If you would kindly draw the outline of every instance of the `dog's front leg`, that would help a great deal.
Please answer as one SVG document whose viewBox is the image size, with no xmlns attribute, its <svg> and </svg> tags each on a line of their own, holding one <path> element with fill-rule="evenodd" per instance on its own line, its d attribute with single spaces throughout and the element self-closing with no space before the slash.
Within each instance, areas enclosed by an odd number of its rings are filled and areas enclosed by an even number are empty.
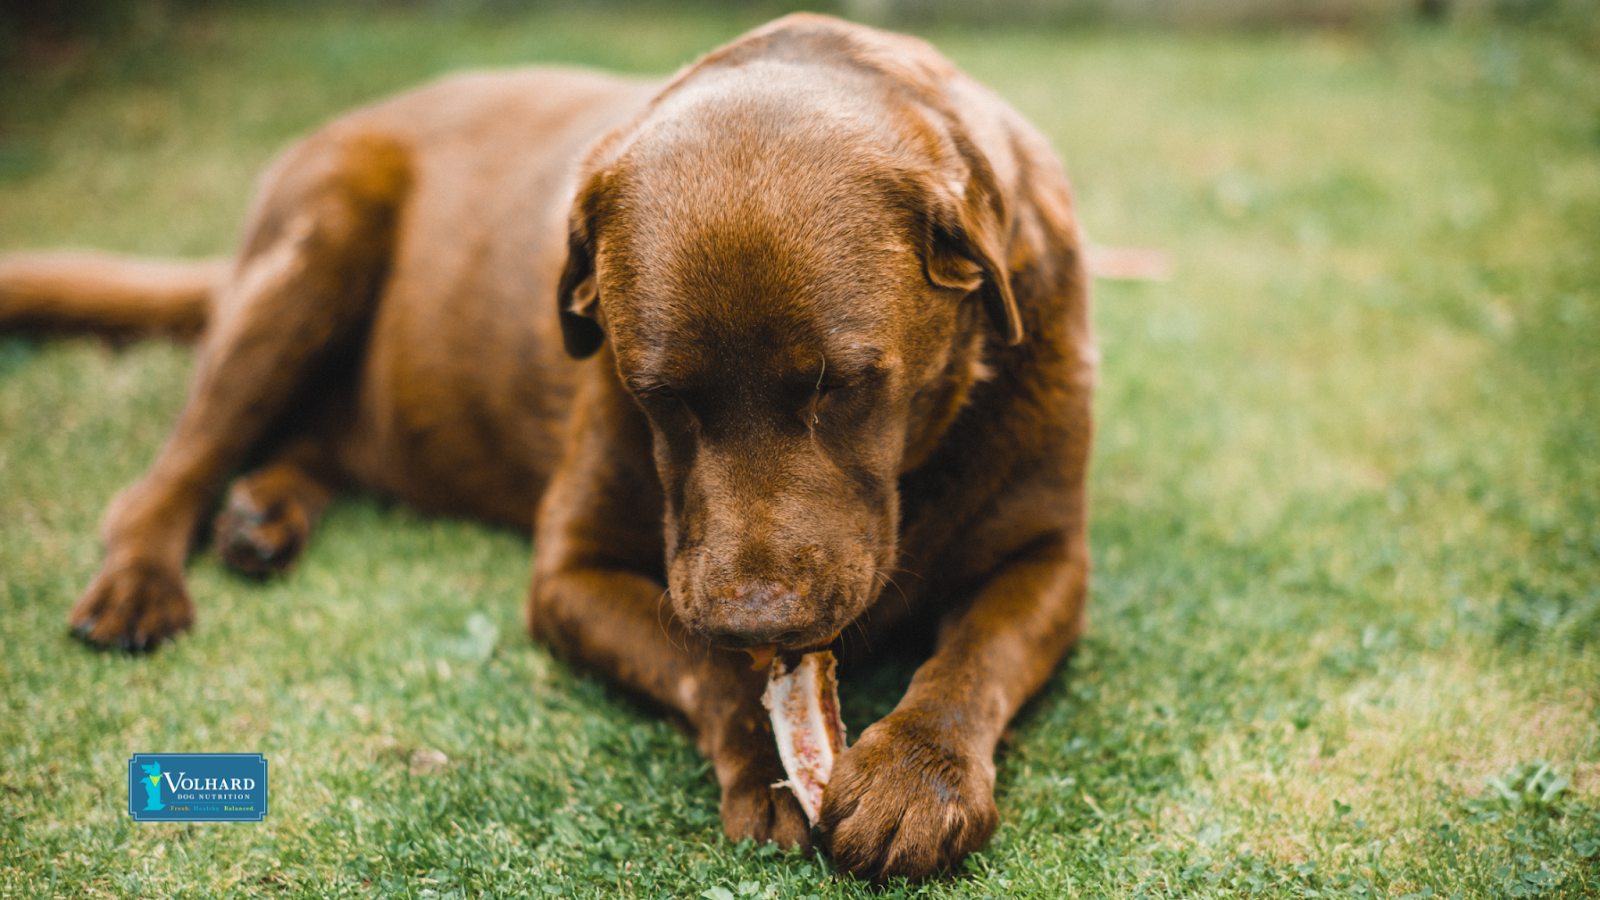
<svg viewBox="0 0 1600 900">
<path fill-rule="evenodd" d="M 879 881 L 893 876 L 920 877 L 954 865 L 986 842 L 996 827 L 993 754 L 1006 725 L 1026 699 L 1041 686 L 1080 632 L 1088 564 L 1081 536 L 1044 543 L 999 571 L 980 591 L 972 603 L 944 623 L 935 655 L 917 671 L 905 697 L 890 715 L 868 728 L 836 764 L 820 815 L 822 832 L 836 863 L 859 876 Z"/>
<path fill-rule="evenodd" d="M 765 685 L 765 673 L 753 672 L 747 655 L 714 649 L 687 635 L 674 615 L 663 581 L 662 497 L 651 454 L 651 435 L 642 414 L 617 383 L 608 351 L 592 362 L 576 402 L 566 453 L 542 504 L 536 531 L 535 573 L 527 611 L 530 632 L 562 657 L 681 713 L 694 730 L 700 746 L 712 762 L 722 790 L 721 813 L 729 837 L 774 841 L 785 847 L 809 845 L 809 824 L 791 792 L 771 786 L 785 777 L 760 697 Z"/>
</svg>

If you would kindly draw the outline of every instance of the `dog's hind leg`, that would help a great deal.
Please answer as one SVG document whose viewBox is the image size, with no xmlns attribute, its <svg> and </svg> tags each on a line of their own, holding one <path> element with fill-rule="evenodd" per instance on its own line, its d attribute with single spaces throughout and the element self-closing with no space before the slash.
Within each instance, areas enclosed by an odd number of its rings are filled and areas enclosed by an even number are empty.
<svg viewBox="0 0 1600 900">
<path fill-rule="evenodd" d="M 107 555 L 101 570 L 69 614 L 73 631 L 91 644 L 143 651 L 193 623 L 193 605 L 184 586 L 182 565 L 201 518 L 228 473 L 281 422 L 298 417 L 290 407 L 332 355 L 357 349 L 376 305 L 393 248 L 397 218 L 409 180 L 408 153 L 391 140 L 362 133 L 327 131 L 297 147 L 273 170 L 247 232 L 245 247 L 226 285 L 218 293 L 198 358 L 190 396 L 173 432 L 146 475 L 112 502 L 101 527 Z"/>
<path fill-rule="evenodd" d="M 318 517 L 336 494 L 339 477 L 325 441 L 311 436 L 295 439 L 269 463 L 232 483 L 223 507 L 214 520 L 213 543 L 217 554 L 233 569 L 249 575 L 268 575 L 289 568 L 302 552 Z"/>
</svg>

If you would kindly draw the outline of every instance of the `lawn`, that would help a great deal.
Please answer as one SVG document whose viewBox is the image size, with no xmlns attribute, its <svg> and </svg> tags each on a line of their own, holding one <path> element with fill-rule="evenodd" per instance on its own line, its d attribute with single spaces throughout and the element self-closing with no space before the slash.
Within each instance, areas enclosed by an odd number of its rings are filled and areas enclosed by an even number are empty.
<svg viewBox="0 0 1600 900">
<path fill-rule="evenodd" d="M 1099 242 L 1164 248 L 1175 260 L 1169 282 L 1099 284 L 1095 314 L 1103 361 L 1092 494 L 1094 576 L 1090 634 L 1019 720 L 998 761 L 999 833 L 959 874 L 878 894 L 935 897 L 1600 897 L 1600 56 L 1559 35 L 1449 27 L 1364 33 L 1210 34 L 950 30 L 927 35 L 961 66 L 1005 95 L 1052 138 L 1077 186 L 1083 223 Z M 679 729 L 534 647 L 519 625 L 530 554 L 527 537 L 357 497 L 336 504 L 299 568 L 263 585 L 232 575 L 204 554 L 190 568 L 199 625 L 161 653 L 135 658 L 91 652 L 67 637 L 65 611 L 98 567 L 97 520 L 108 498 L 148 464 L 181 405 L 192 358 L 184 346 L 0 339 L 0 897 L 867 897 L 875 892 L 833 874 L 826 860 L 726 840 L 713 776 Z M 87 246 L 166 255 L 228 251 L 257 170 L 288 140 L 340 110 L 460 67 L 542 61 L 664 73 L 756 23 L 755 13 L 448 14 L 445 7 L 142 14 L 111 39 L 39 46 L 0 91 L 0 249 Z M 137 825 L 124 814 L 126 762 L 133 752 L 260 751 L 272 765 L 271 815 L 262 824 Z M 912 663 L 893 659 L 843 674 L 845 718 L 855 733 L 894 705 Z"/>
</svg>

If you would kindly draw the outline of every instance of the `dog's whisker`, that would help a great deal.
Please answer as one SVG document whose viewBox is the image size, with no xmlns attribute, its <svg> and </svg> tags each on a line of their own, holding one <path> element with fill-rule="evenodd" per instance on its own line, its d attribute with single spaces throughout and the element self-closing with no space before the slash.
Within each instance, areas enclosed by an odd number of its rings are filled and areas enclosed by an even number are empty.
<svg viewBox="0 0 1600 900">
<path fill-rule="evenodd" d="M 907 614 L 911 614 L 912 606 L 909 598 L 904 590 L 886 570 L 880 570 L 876 573 L 876 577 L 882 580 L 880 585 L 891 585 L 900 596 Z M 905 574 L 916 574 L 904 569 L 898 569 L 894 571 Z"/>
<path fill-rule="evenodd" d="M 870 654 L 872 650 L 869 631 L 866 626 L 866 622 L 870 617 L 870 610 L 866 610 L 851 623 L 842 633 L 846 641 L 850 640 L 852 630 L 860 634 L 860 640 L 864 653 Z"/>
<path fill-rule="evenodd" d="M 666 607 L 670 592 L 670 588 L 662 591 L 656 602 L 656 615 L 658 627 L 673 648 L 687 654 L 688 650 L 687 641 L 680 647 L 678 641 L 673 637 L 669 619 L 662 616 Z"/>
</svg>

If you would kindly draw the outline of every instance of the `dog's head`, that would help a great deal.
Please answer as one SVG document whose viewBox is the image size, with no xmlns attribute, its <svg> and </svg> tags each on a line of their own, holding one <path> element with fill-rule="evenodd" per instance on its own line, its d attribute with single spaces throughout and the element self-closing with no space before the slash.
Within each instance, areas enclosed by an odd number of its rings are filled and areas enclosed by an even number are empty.
<svg viewBox="0 0 1600 900">
<path fill-rule="evenodd" d="M 992 170 L 954 119 L 878 66 L 813 64 L 818 55 L 840 50 L 803 35 L 709 58 L 673 83 L 641 120 L 604 142 L 588 160 L 572 213 L 569 256 L 559 289 L 563 336 L 572 356 L 589 357 L 608 339 L 622 383 L 648 417 L 664 496 L 667 578 L 675 610 L 688 629 L 720 646 L 804 648 L 826 643 L 870 605 L 895 565 L 899 506 L 897 479 L 929 457 L 983 370 L 984 343 L 1015 344 L 1022 334 L 1003 253 L 1005 210 Z"/>
</svg>

